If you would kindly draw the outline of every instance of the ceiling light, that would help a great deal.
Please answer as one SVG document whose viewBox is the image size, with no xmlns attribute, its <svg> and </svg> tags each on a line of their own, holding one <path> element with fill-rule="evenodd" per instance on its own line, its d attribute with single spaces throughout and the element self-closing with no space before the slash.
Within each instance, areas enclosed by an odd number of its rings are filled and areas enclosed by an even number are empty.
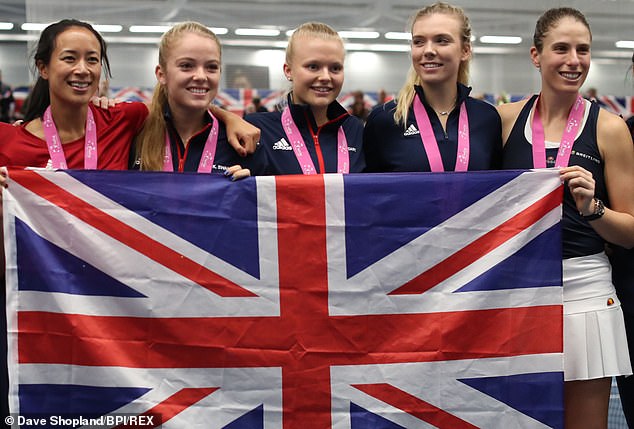
<svg viewBox="0 0 634 429">
<path fill-rule="evenodd" d="M 239 28 L 235 30 L 235 35 L 246 36 L 255 36 L 274 37 L 279 35 L 281 31 L 274 29 L 266 29 L 244 28 Z"/>
<path fill-rule="evenodd" d="M 146 25 L 133 25 L 129 27 L 129 31 L 133 33 L 164 33 L 172 27 L 168 25 L 154 25 L 150 26 Z"/>
<path fill-rule="evenodd" d="M 634 40 L 620 40 L 615 43 L 615 46 L 618 48 L 634 49 Z"/>
<path fill-rule="evenodd" d="M 17 34 L 8 33 L 4 34 L 0 34 L 0 42 L 4 41 L 15 42 L 29 42 L 38 40 L 38 36 L 34 34 Z"/>
<path fill-rule="evenodd" d="M 156 45 L 160 40 L 160 36 L 145 36 L 147 37 L 139 36 L 104 36 L 109 44 L 149 44 Z"/>
<path fill-rule="evenodd" d="M 410 49 L 409 45 L 395 44 L 373 44 L 351 43 L 346 43 L 344 48 L 348 51 L 359 51 L 380 52 L 378 51 L 387 52 L 406 52 Z"/>
<path fill-rule="evenodd" d="M 503 55 L 515 53 L 517 48 L 509 46 L 474 46 L 472 51 L 476 54 L 482 54 Z"/>
<path fill-rule="evenodd" d="M 245 39 L 222 39 L 222 46 L 253 47 L 268 49 L 286 49 L 287 45 L 287 41 L 281 41 Z"/>
<path fill-rule="evenodd" d="M 99 32 L 106 33 L 112 33 L 121 32 L 123 28 L 121 25 L 105 25 L 95 24 L 97 25 L 93 25 L 93 28 Z"/>
<path fill-rule="evenodd" d="M 519 44 L 523 41 L 521 37 L 513 36 L 483 36 L 479 39 L 481 43 L 494 44 Z"/>
<path fill-rule="evenodd" d="M 25 31 L 41 31 L 45 29 L 49 24 L 39 23 L 28 23 L 28 22 L 21 25 L 21 29 Z"/>
<path fill-rule="evenodd" d="M 5 22 L 0 22 L 0 30 L 9 30 L 13 29 L 14 25 L 13 23 Z"/>
<path fill-rule="evenodd" d="M 217 35 L 223 35 L 228 33 L 228 29 L 227 28 L 217 27 L 208 27 L 208 29 Z"/>
<path fill-rule="evenodd" d="M 405 32 L 388 32 L 383 36 L 387 39 L 396 40 L 411 40 L 412 36 L 411 37 L 411 33 Z"/>
<path fill-rule="evenodd" d="M 379 33 L 375 31 L 339 31 L 338 33 L 342 38 L 351 39 L 375 39 L 379 37 Z"/>
</svg>

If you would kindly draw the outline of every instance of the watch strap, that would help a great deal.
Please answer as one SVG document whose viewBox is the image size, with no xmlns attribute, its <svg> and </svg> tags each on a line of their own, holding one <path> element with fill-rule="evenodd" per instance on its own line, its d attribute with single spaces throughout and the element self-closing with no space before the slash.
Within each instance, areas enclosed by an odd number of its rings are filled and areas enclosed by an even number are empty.
<svg viewBox="0 0 634 429">
<path fill-rule="evenodd" d="M 584 215 L 580 213 L 583 219 L 587 221 L 591 221 L 596 220 L 600 218 L 604 215 L 605 211 L 605 207 L 603 202 L 599 199 L 594 198 L 594 210 L 592 214 L 588 215 Z"/>
</svg>

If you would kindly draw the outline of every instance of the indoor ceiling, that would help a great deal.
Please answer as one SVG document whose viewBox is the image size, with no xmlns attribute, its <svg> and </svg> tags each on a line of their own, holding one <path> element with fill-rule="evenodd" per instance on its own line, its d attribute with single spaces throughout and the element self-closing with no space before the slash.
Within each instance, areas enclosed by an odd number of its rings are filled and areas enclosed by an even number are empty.
<svg viewBox="0 0 634 429">
<path fill-rule="evenodd" d="M 85 20 L 98 24 L 118 24 L 123 26 L 121 33 L 105 35 L 116 42 L 142 43 L 142 39 L 128 31 L 129 25 L 157 25 L 189 20 L 199 21 L 210 27 L 223 27 L 228 29 L 227 34 L 221 36 L 223 42 L 240 43 L 245 38 L 234 34 L 234 30 L 240 27 L 277 29 L 281 31 L 278 43 L 286 39 L 285 32 L 306 21 L 321 21 L 329 24 L 338 30 L 374 30 L 380 33 L 379 38 L 361 43 L 388 44 L 402 44 L 407 42 L 384 39 L 384 33 L 404 31 L 409 17 L 415 10 L 430 3 L 410 0 L 354 0 L 317 2 L 312 0 L 113 0 L 91 1 L 87 0 L 0 0 L 0 21 L 11 22 L 16 25 L 14 29 L 0 34 L 7 41 L 8 34 L 17 35 L 24 33 L 19 26 L 25 22 L 50 22 L 69 17 Z M 523 38 L 522 43 L 514 48 L 525 51 L 530 45 L 535 21 L 544 10 L 556 6 L 572 6 L 585 13 L 592 27 L 594 40 L 593 53 L 605 56 L 629 56 L 632 50 L 615 48 L 615 42 L 619 40 L 634 40 L 634 0 L 575 0 L 565 3 L 542 0 L 461 0 L 456 3 L 466 10 L 472 22 L 476 49 L 485 49 L 491 45 L 482 45 L 478 37 L 485 35 L 518 36 Z M 267 44 L 271 39 L 249 37 L 254 43 Z"/>
</svg>

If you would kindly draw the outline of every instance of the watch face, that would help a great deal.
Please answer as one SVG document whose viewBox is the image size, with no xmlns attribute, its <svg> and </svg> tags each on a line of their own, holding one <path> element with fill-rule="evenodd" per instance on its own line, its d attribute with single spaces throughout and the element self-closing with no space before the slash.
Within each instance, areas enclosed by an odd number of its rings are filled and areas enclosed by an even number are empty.
<svg viewBox="0 0 634 429">
<path fill-rule="evenodd" d="M 603 202 L 602 201 L 602 200 L 597 199 L 596 202 L 595 214 L 602 217 L 605 212 L 605 207 Z"/>
<path fill-rule="evenodd" d="M 600 218 L 604 215 L 605 211 L 605 207 L 603 201 L 595 198 L 594 210 L 592 214 L 588 215 L 583 215 L 583 213 L 580 213 L 580 214 L 584 220 L 588 221 L 595 220 Z"/>
</svg>

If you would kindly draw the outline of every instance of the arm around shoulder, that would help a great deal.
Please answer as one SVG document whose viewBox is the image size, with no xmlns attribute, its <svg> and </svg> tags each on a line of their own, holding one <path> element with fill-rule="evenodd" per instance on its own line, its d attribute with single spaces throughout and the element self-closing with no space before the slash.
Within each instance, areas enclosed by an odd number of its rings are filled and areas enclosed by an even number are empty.
<svg viewBox="0 0 634 429">
<path fill-rule="evenodd" d="M 245 156 L 254 152 L 260 139 L 260 129 L 254 126 L 237 115 L 221 108 L 213 104 L 210 108 L 212 114 L 225 124 L 227 135 L 227 139 L 229 143 L 240 156 Z"/>
</svg>

